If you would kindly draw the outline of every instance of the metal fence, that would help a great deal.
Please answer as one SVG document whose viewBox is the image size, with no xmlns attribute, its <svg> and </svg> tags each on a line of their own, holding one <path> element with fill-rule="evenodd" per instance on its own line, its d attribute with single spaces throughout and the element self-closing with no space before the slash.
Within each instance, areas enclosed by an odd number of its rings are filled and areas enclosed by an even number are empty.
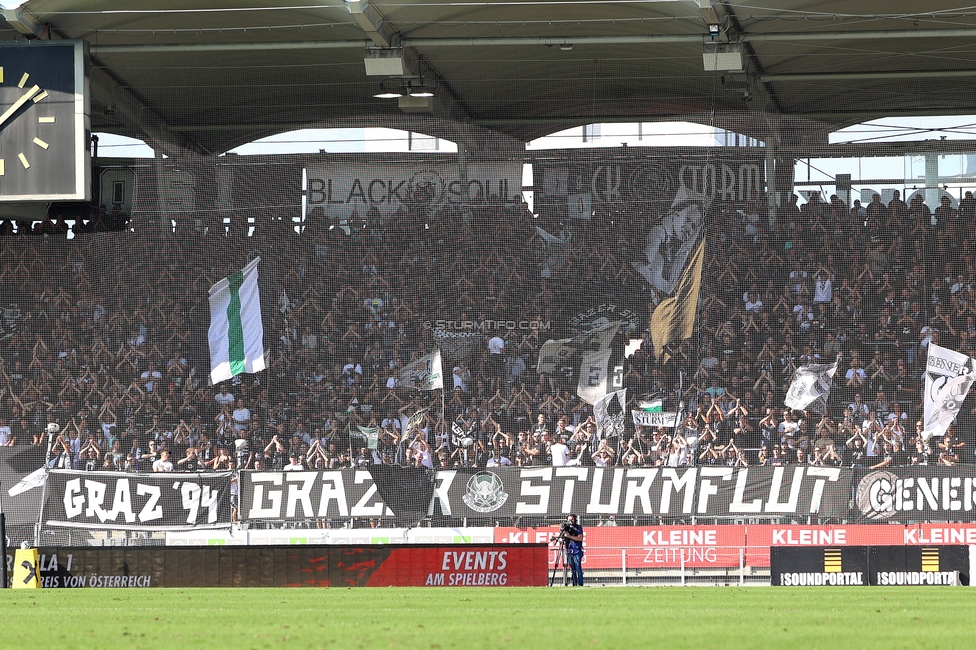
<svg viewBox="0 0 976 650">
<path fill-rule="evenodd" d="M 582 564 L 586 584 L 595 584 L 611 586 L 688 586 L 699 585 L 730 586 L 769 585 L 769 547 L 728 546 L 703 548 L 683 547 L 668 548 L 622 547 L 587 547 Z M 561 550 L 551 547 L 549 555 L 550 586 L 566 586 L 571 584 L 571 577 L 561 558 Z M 754 558 L 766 557 L 767 561 L 754 562 Z M 616 560 L 616 567 L 612 567 L 612 560 Z"/>
</svg>

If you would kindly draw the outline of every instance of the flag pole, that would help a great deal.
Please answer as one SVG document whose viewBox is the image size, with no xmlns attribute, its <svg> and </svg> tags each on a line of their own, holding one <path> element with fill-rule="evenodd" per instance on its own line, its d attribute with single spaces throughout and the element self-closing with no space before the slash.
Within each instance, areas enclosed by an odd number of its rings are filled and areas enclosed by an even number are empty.
<svg viewBox="0 0 976 650">
<path fill-rule="evenodd" d="M 446 412 L 445 389 L 442 382 L 441 393 L 442 408 L 441 413 L 441 434 L 448 443 L 448 449 L 450 452 L 450 438 L 446 429 Z M 436 441 L 436 435 L 435 437 L 435 443 Z"/>
<path fill-rule="evenodd" d="M 351 464 L 350 466 L 354 466 L 353 461 L 354 456 L 353 454 L 351 438 L 352 438 L 351 427 L 351 423 L 347 421 L 347 435 L 350 453 L 349 460 Z"/>
</svg>

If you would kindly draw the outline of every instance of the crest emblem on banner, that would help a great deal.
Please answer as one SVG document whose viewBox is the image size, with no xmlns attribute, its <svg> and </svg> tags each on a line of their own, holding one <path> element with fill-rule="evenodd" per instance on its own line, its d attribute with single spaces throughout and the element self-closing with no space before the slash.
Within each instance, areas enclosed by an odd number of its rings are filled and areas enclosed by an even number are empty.
<svg viewBox="0 0 976 650">
<path fill-rule="evenodd" d="M 427 208 L 431 214 L 437 211 L 443 201 L 446 189 L 446 184 L 443 178 L 435 171 L 428 169 L 416 173 L 409 179 L 404 190 L 405 200 L 413 209 Z"/>
<path fill-rule="evenodd" d="M 868 474 L 861 479 L 857 486 L 855 493 L 855 500 L 857 507 L 866 518 L 872 520 L 883 520 L 891 517 L 896 513 L 892 498 L 898 476 L 892 472 L 884 471 L 876 471 Z"/>
<path fill-rule="evenodd" d="M 473 475 L 467 482 L 466 493 L 462 498 L 463 502 L 471 509 L 483 513 L 487 513 L 495 511 L 502 507 L 507 501 L 509 496 L 504 490 L 504 484 L 498 476 L 491 472 L 484 471 Z"/>
</svg>

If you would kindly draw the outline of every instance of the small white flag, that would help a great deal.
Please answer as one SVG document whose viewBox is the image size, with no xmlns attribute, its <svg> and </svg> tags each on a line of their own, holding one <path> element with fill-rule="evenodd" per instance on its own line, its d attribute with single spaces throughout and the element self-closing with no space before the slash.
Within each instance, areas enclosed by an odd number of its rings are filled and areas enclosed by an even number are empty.
<svg viewBox="0 0 976 650">
<path fill-rule="evenodd" d="M 826 412 L 826 404 L 831 388 L 832 379 L 837 370 L 838 362 L 836 361 L 832 364 L 815 364 L 800 366 L 796 371 L 784 401 L 785 405 L 791 408 L 801 410 L 808 410 L 818 413 Z"/>
<path fill-rule="evenodd" d="M 597 427 L 597 433 L 601 439 L 623 436 L 626 420 L 626 388 L 606 395 L 598 400 L 594 405 L 594 417 Z"/>
<path fill-rule="evenodd" d="M 427 390 L 443 389 L 443 375 L 440 349 L 406 365 L 398 373 L 399 387 L 412 389 Z"/>
<path fill-rule="evenodd" d="M 215 384 L 245 372 L 255 373 L 265 369 L 263 341 L 263 325 L 261 315 L 257 268 L 260 258 L 256 258 L 241 271 L 232 274 L 214 284 L 209 293 L 211 320 L 208 337 L 211 357 L 211 382 Z"/>
<path fill-rule="evenodd" d="M 585 355 L 582 361 L 577 392 L 578 396 L 584 401 L 590 404 L 595 404 L 597 400 L 606 395 L 608 391 L 608 363 L 613 350 L 609 348 L 600 351 Z"/>
</svg>

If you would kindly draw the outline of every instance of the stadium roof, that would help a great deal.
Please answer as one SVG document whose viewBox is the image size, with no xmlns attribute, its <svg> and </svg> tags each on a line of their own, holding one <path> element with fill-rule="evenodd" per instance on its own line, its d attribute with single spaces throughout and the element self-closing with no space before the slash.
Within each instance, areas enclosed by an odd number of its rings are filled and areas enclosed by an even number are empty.
<svg viewBox="0 0 976 650">
<path fill-rule="evenodd" d="M 587 122 L 686 120 L 710 123 L 779 144 L 824 144 L 830 130 L 884 116 L 970 114 L 976 105 L 976 9 L 952 2 L 767 0 L 743 3 L 720 0 L 536 0 L 518 1 L 374 0 L 367 2 L 288 0 L 151 0 L 32 0 L 9 10 L 0 38 L 84 38 L 92 44 L 92 129 L 142 138 L 166 150 L 182 147 L 215 154 L 272 133 L 313 126 L 395 126 L 451 138 L 451 124 L 474 124 L 524 141 Z M 409 72 L 438 92 L 429 102 L 434 115 L 402 112 L 397 100 L 374 98 L 384 77 L 367 76 L 364 63 L 366 47 L 404 47 Z M 702 52 L 714 43 L 731 44 L 732 67 L 741 48 L 743 71 L 705 71 Z"/>
</svg>

